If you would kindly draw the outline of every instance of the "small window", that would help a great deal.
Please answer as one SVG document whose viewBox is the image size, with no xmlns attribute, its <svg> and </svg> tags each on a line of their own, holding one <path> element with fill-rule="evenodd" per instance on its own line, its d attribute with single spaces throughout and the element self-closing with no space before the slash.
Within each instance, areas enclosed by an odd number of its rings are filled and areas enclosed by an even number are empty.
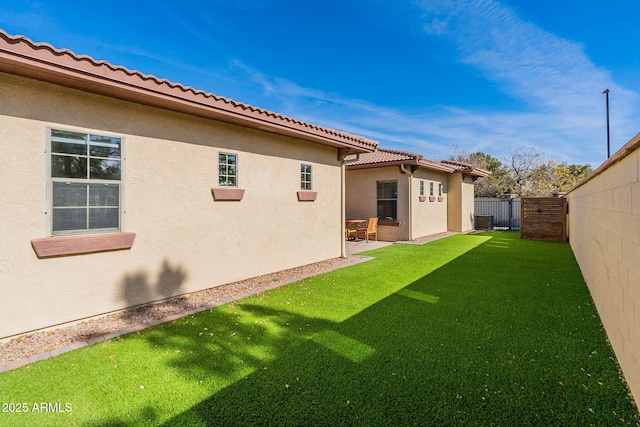
<svg viewBox="0 0 640 427">
<path fill-rule="evenodd" d="M 430 196 L 433 196 L 434 194 L 434 183 L 432 182 L 430 182 Z"/>
<path fill-rule="evenodd" d="M 420 191 L 419 195 L 422 196 L 424 196 L 424 181 L 421 180 L 420 183 Z"/>
<path fill-rule="evenodd" d="M 300 169 L 300 190 L 312 190 L 312 176 L 311 169 L 312 169 L 311 165 L 301 164 Z"/>
<path fill-rule="evenodd" d="M 377 189 L 377 208 L 378 218 L 385 219 L 390 218 L 396 220 L 397 218 L 397 179 L 392 181 L 376 181 Z"/>
<path fill-rule="evenodd" d="M 101 231 L 120 231 L 121 202 L 122 150 L 122 138 L 53 129 L 50 132 L 50 172 L 49 201 L 51 208 L 51 235 Z"/>
<path fill-rule="evenodd" d="M 219 165 L 218 174 L 219 180 L 218 182 L 219 186 L 226 186 L 237 187 L 237 154 L 219 153 Z"/>
<path fill-rule="evenodd" d="M 438 196 L 442 196 L 442 183 L 439 183 L 438 192 Z"/>
</svg>

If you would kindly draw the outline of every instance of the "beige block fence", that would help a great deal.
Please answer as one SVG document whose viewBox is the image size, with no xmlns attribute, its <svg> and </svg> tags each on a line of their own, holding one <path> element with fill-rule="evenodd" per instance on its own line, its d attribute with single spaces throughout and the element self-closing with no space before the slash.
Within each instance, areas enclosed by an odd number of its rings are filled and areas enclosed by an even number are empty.
<svg viewBox="0 0 640 427">
<path fill-rule="evenodd" d="M 572 189 L 567 195 L 569 206 L 569 233 L 570 243 L 623 372 L 636 402 L 640 403 L 640 174 L 640 132 L 580 184 Z"/>
</svg>

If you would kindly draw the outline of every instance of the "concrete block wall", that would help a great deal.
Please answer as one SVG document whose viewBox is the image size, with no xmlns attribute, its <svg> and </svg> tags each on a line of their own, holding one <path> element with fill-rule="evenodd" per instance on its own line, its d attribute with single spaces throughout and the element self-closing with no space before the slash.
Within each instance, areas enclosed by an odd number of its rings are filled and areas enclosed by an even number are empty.
<svg viewBox="0 0 640 427">
<path fill-rule="evenodd" d="M 602 165 L 585 181 L 570 191 L 567 196 L 569 204 L 569 236 L 571 245 L 609 338 L 636 402 L 640 404 L 640 133 Z"/>
</svg>

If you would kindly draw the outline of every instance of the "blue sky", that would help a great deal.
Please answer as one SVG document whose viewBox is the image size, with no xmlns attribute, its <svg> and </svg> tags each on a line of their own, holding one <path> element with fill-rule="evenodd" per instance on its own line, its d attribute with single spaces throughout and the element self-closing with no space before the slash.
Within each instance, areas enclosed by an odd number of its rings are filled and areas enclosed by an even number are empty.
<svg viewBox="0 0 640 427">
<path fill-rule="evenodd" d="M 640 3 L 636 0 L 463 0 L 390 1 L 386 0 L 325 0 L 321 2 L 295 0 L 127 1 L 98 2 L 89 7 L 81 1 L 12 1 L 0 2 L 0 28 L 12 35 L 20 35 L 142 72 L 313 123 L 354 133 L 379 141 L 383 147 L 414 151 L 434 160 L 443 160 L 458 152 L 482 151 L 502 160 L 517 148 L 533 148 L 554 161 L 597 166 L 606 159 L 606 119 L 604 89 L 610 89 L 611 152 L 615 152 L 640 130 L 640 35 L 636 26 L 640 19 Z"/>
</svg>

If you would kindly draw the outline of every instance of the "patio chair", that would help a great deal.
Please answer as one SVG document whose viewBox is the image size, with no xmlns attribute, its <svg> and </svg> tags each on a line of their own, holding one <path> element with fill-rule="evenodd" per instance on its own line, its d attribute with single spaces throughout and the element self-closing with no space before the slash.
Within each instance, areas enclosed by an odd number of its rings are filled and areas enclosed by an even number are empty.
<svg viewBox="0 0 640 427">
<path fill-rule="evenodd" d="M 376 217 L 374 218 L 370 218 L 367 223 L 366 227 L 362 226 L 356 226 L 356 238 L 360 238 L 361 235 L 368 243 L 369 235 L 374 235 L 377 242 L 377 236 L 378 218 Z"/>
<path fill-rule="evenodd" d="M 355 240 L 357 236 L 356 237 L 357 230 L 355 227 L 355 225 L 348 222 L 347 223 L 345 229 L 345 239 L 347 240 L 351 240 L 351 239 Z M 351 227 L 353 226 L 354 228 Z"/>
</svg>

